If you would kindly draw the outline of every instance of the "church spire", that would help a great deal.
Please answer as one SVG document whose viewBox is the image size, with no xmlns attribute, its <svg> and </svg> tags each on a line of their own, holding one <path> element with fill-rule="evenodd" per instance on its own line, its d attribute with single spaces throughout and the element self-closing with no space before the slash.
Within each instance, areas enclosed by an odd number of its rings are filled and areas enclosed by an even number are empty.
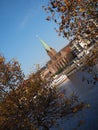
<svg viewBox="0 0 98 130">
<path fill-rule="evenodd" d="M 50 51 L 50 48 L 45 41 L 44 41 L 39 37 L 37 35 L 37 39 L 38 38 L 45 49 L 45 50 Z"/>
<path fill-rule="evenodd" d="M 38 38 L 45 49 L 48 55 L 51 59 L 54 57 L 57 52 L 52 48 L 47 45 L 47 43 L 37 36 L 37 38 Z"/>
</svg>

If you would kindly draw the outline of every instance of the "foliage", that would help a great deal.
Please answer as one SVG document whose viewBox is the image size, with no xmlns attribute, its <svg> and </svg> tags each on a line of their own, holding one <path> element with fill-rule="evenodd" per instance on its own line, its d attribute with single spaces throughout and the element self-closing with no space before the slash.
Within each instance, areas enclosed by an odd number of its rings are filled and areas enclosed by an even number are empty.
<svg viewBox="0 0 98 130">
<path fill-rule="evenodd" d="M 49 22 L 51 19 L 58 25 L 58 29 L 56 29 L 56 30 L 60 36 L 62 33 L 64 37 L 70 38 L 72 39 L 77 37 L 78 35 L 85 39 L 94 40 L 97 38 L 98 32 L 97 28 L 98 26 L 98 19 L 97 14 L 98 16 L 98 11 L 97 4 L 98 6 L 97 0 L 50 0 L 50 1 L 47 6 L 47 7 L 42 6 L 44 8 L 46 12 L 51 13 L 51 16 L 48 16 L 47 19 Z"/>
<path fill-rule="evenodd" d="M 86 56 L 86 62 L 85 60 L 86 64 L 85 62 L 86 65 L 82 68 L 83 72 L 84 70 L 88 73 L 89 73 L 90 76 L 91 74 L 91 78 L 87 79 L 89 78 L 86 79 L 89 85 L 90 84 L 96 85 L 96 84 L 98 81 L 98 69 L 97 71 L 96 66 L 98 63 L 98 45 L 96 44 L 94 49 L 92 50 L 88 56 Z"/>
<path fill-rule="evenodd" d="M 84 105 L 83 103 L 78 104 L 78 99 L 79 98 L 74 95 L 69 99 L 65 96 L 66 94 L 59 91 L 58 89 L 51 87 L 51 85 L 47 84 L 45 80 L 42 80 L 39 74 L 33 74 L 29 75 L 27 79 L 23 79 L 23 75 L 20 68 L 19 64 L 15 61 L 6 63 L 4 57 L 0 57 L 0 76 L 3 76 L 1 81 L 0 82 L 0 88 L 3 88 L 1 92 L 1 95 L 4 91 L 6 94 L 6 96 L 3 96 L 3 100 L 0 101 L 0 130 L 17 130 L 21 129 L 22 130 L 35 130 L 39 129 L 48 130 L 51 126 L 55 125 L 57 119 L 58 119 L 71 113 L 77 112 L 77 111 L 82 109 Z M 9 79 L 6 79 L 6 75 L 7 77 Z M 9 91 L 6 90 L 9 89 Z M 5 81 L 4 83 L 2 82 Z"/>
<path fill-rule="evenodd" d="M 3 97 L 7 95 L 8 94 L 10 90 L 15 90 L 17 87 L 18 86 L 22 83 L 24 78 L 24 74 L 22 72 L 19 64 L 18 61 L 14 60 L 7 62 L 6 62 L 4 57 L 2 56 L 0 56 L 0 100 L 4 98 Z"/>
<path fill-rule="evenodd" d="M 87 56 L 86 59 L 86 64 L 90 66 L 94 66 L 95 65 L 98 63 L 98 42 L 93 50 L 92 49 L 91 56 Z"/>
</svg>

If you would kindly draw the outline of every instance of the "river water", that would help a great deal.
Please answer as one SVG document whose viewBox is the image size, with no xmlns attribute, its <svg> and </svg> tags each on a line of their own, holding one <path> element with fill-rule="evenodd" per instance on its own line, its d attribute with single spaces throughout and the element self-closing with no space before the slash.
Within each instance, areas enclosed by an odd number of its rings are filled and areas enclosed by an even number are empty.
<svg viewBox="0 0 98 130">
<path fill-rule="evenodd" d="M 51 128 L 51 130 L 98 130 L 98 81 L 94 82 L 96 80 L 92 80 L 94 79 L 94 73 L 90 72 L 92 73 L 88 73 L 87 71 L 83 71 L 79 70 L 78 72 L 74 74 L 61 85 L 59 86 L 63 92 L 64 91 L 65 91 L 68 97 L 73 93 L 74 93 L 79 96 L 79 99 L 84 102 L 84 103 L 89 104 L 90 107 L 76 113 L 71 117 L 68 119 L 64 118 L 59 120 L 59 125 L 56 127 Z M 97 72 L 98 70 L 98 65 L 97 64 L 94 68 L 93 67 L 94 71 L 95 72 L 98 74 Z"/>
</svg>

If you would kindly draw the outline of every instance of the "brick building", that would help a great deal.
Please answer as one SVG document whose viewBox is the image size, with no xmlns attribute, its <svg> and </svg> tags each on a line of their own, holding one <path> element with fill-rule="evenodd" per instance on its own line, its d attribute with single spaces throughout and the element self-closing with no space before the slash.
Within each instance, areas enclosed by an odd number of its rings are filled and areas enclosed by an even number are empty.
<svg viewBox="0 0 98 130">
<path fill-rule="evenodd" d="M 47 62 L 46 67 L 42 72 L 42 75 L 45 76 L 51 76 L 57 73 L 61 70 L 65 68 L 66 68 L 66 67 L 73 58 L 73 53 L 72 55 L 71 49 L 69 45 L 66 46 L 58 52 L 56 52 L 56 50 L 49 46 L 48 46 L 46 42 L 39 38 L 39 39 L 41 43 L 45 49 L 47 53 L 50 58 L 51 59 Z"/>
</svg>

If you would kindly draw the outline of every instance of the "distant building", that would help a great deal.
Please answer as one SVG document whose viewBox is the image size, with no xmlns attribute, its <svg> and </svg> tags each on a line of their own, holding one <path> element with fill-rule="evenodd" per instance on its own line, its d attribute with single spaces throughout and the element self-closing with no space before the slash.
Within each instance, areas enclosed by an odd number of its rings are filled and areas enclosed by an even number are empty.
<svg viewBox="0 0 98 130">
<path fill-rule="evenodd" d="M 75 57 L 80 58 L 87 53 L 88 53 L 88 49 L 91 45 L 92 47 L 92 45 L 89 40 L 85 40 L 80 37 L 79 37 L 77 38 L 76 38 L 69 43 L 70 46 L 74 57 L 75 59 Z"/>
<path fill-rule="evenodd" d="M 46 64 L 46 68 L 45 66 L 43 70 L 42 68 L 41 75 L 44 77 L 50 77 L 62 71 L 72 63 L 73 63 L 73 60 L 79 58 L 84 57 L 82 56 L 86 54 L 89 47 L 91 43 L 88 41 L 83 40 L 80 36 L 78 39 L 75 39 L 71 41 L 68 45 L 63 48 L 58 52 L 56 52 L 56 50 L 49 46 L 48 46 L 46 42 L 39 38 L 39 39 L 41 43 L 45 49 L 47 53 L 50 58 L 50 59 Z"/>
<path fill-rule="evenodd" d="M 50 58 L 51 59 L 47 62 L 46 67 L 41 73 L 42 75 L 46 77 L 47 76 L 51 76 L 59 72 L 63 69 L 67 67 L 65 66 L 68 66 L 69 62 L 74 58 L 72 53 L 71 48 L 69 45 L 66 46 L 58 52 L 56 52 L 56 50 L 49 46 L 48 46 L 46 42 L 39 38 L 39 39 L 41 43 L 45 49 L 47 53 Z"/>
</svg>

